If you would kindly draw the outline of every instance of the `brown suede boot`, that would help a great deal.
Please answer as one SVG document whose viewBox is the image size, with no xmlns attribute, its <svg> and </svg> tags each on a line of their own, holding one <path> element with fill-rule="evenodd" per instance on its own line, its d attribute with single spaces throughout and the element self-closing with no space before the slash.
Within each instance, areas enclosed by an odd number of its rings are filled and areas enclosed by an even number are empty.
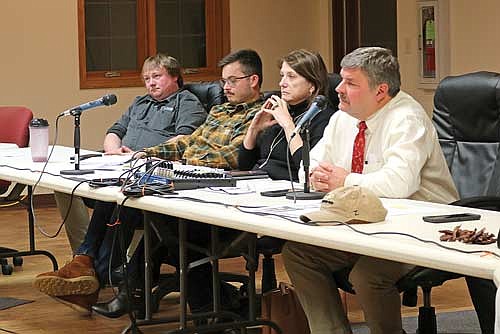
<svg viewBox="0 0 500 334">
<path fill-rule="evenodd" d="M 80 295 L 56 296 L 52 297 L 56 300 L 70 307 L 83 315 L 90 315 L 92 310 L 91 311 L 91 306 L 97 302 L 98 296 L 98 291 L 94 292 L 94 293 L 86 295 Z"/>
<path fill-rule="evenodd" d="M 35 279 L 33 283 L 34 287 L 41 292 L 51 296 L 89 295 L 95 293 L 99 288 L 99 283 L 93 265 L 93 259 L 86 255 L 76 255 L 73 260 L 60 269 L 56 271 L 39 274 Z"/>
</svg>

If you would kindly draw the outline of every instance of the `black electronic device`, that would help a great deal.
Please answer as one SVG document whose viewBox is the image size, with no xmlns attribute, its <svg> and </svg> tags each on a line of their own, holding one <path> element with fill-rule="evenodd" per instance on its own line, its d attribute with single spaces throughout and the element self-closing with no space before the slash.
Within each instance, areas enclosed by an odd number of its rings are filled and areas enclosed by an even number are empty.
<svg viewBox="0 0 500 334">
<path fill-rule="evenodd" d="M 439 223 L 456 222 L 465 221 L 478 220 L 482 217 L 478 214 L 466 213 L 460 213 L 456 214 L 435 215 L 427 216 L 423 216 L 422 218 L 425 222 L 434 223 Z"/>
<path fill-rule="evenodd" d="M 500 248 L 500 229 L 497 235 L 497 247 Z"/>
<path fill-rule="evenodd" d="M 269 177 L 267 172 L 259 169 L 260 170 L 251 170 L 247 171 L 235 170 L 229 171 L 229 175 L 230 175 L 238 180 L 254 179 L 258 179 L 267 178 Z"/>
<path fill-rule="evenodd" d="M 322 95 L 317 95 L 314 99 L 309 108 L 304 114 L 298 122 L 296 127 L 293 131 L 291 135 L 290 139 L 294 138 L 298 133 L 300 133 L 304 126 L 305 126 L 320 112 L 325 108 L 328 104 L 326 97 Z"/>
<path fill-rule="evenodd" d="M 304 133 L 302 151 L 302 164 L 304 172 L 304 185 L 302 191 L 291 191 L 286 194 L 286 199 L 299 200 L 309 200 L 320 199 L 324 197 L 326 193 L 322 192 L 311 191 L 310 186 L 309 172 L 310 162 L 310 143 L 309 122 L 304 123 L 300 127 L 300 131 Z M 314 117 L 313 114 L 310 118 Z M 308 111 L 306 114 L 310 113 Z M 306 115 L 304 115 L 303 120 Z M 325 98 L 321 99 L 321 101 Z"/>
<path fill-rule="evenodd" d="M 279 197 L 284 196 L 291 191 L 289 190 L 291 189 L 278 189 L 280 190 L 276 190 L 264 191 L 260 193 L 261 196 L 272 197 Z"/>
<path fill-rule="evenodd" d="M 94 170 L 86 169 L 88 170 L 81 170 L 80 167 L 80 117 L 83 111 L 104 105 L 108 106 L 116 103 L 118 98 L 113 94 L 108 94 L 97 100 L 91 101 L 69 109 L 58 115 L 58 118 L 63 116 L 67 116 L 69 115 L 74 116 L 74 148 L 75 152 L 74 159 L 74 164 L 75 168 L 72 170 L 61 170 L 60 173 L 62 175 L 77 175 L 90 174 L 94 173 Z"/>
<path fill-rule="evenodd" d="M 229 178 L 200 178 L 184 179 L 181 178 L 172 180 L 174 190 L 185 190 L 202 188 L 215 187 L 232 187 L 236 186 L 236 180 Z"/>
<path fill-rule="evenodd" d="M 73 115 L 71 116 L 79 115 L 84 111 L 90 109 L 102 106 L 109 106 L 114 104 L 118 101 L 116 95 L 112 94 L 108 94 L 96 100 L 85 103 L 69 109 L 59 114 L 61 115 L 58 116 L 66 116 Z"/>
<path fill-rule="evenodd" d="M 95 157 L 101 157 L 105 154 L 101 153 L 89 153 L 91 154 L 86 154 L 80 155 L 80 161 Z M 75 159 L 75 156 L 71 156 L 70 158 L 70 162 L 73 163 L 74 163 Z"/>
<path fill-rule="evenodd" d="M 158 167 L 154 169 L 153 173 L 143 173 L 139 172 L 134 175 L 139 179 L 139 184 L 159 183 L 160 184 L 172 184 L 175 191 L 176 190 L 185 190 L 212 187 L 232 187 L 236 186 L 236 179 L 224 171 L 205 167 L 183 165 L 181 166 L 170 163 L 164 167 Z"/>
<path fill-rule="evenodd" d="M 89 186 L 93 188 L 98 188 L 110 186 L 122 186 L 124 182 L 124 179 L 120 178 L 95 178 L 97 179 L 93 179 L 89 182 Z"/>
</svg>

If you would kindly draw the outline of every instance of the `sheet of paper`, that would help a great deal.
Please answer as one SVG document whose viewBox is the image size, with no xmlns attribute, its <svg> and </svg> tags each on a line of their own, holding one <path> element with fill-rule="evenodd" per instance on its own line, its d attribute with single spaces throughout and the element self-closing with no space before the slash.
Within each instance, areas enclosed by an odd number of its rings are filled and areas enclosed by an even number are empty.
<svg viewBox="0 0 500 334">
<path fill-rule="evenodd" d="M 17 144 L 13 143 L 0 143 L 0 150 L 9 149 L 13 149 L 18 148 Z"/>
<path fill-rule="evenodd" d="M 309 212 L 319 210 L 320 206 L 320 201 L 308 201 L 304 203 L 299 203 L 293 204 L 292 202 L 286 205 L 270 206 L 255 208 L 240 208 L 240 210 L 245 212 L 266 215 L 280 216 L 289 218 L 299 220 L 300 215 Z"/>
<path fill-rule="evenodd" d="M 284 180 L 258 179 L 249 179 L 247 180 L 238 180 L 236 187 L 217 187 L 203 188 L 204 191 L 224 192 L 230 194 L 240 194 L 259 193 L 263 191 L 275 190 L 284 189 L 291 189 L 291 182 Z M 301 189 L 302 186 L 296 183 L 295 182 L 294 186 L 296 190 Z"/>
<path fill-rule="evenodd" d="M 21 157 L 25 155 L 23 151 L 18 148 L 17 144 L 13 143 L 0 143 L 0 157 Z"/>
<path fill-rule="evenodd" d="M 131 155 L 101 155 L 103 156 L 89 158 L 84 160 L 80 161 L 80 165 L 86 168 L 94 169 L 99 168 L 114 167 L 122 165 L 126 162 L 130 160 Z"/>
<path fill-rule="evenodd" d="M 290 181 L 284 180 L 259 179 L 258 179 L 251 180 L 241 180 L 237 182 L 237 187 L 244 188 L 252 190 L 255 192 L 259 193 L 263 191 L 277 190 L 282 189 L 291 189 L 291 185 Z M 302 189 L 302 185 L 297 183 L 293 183 L 296 190 Z"/>
<path fill-rule="evenodd" d="M 443 213 L 448 211 L 444 208 L 434 207 L 430 207 L 427 203 L 423 202 L 406 200 L 396 199 L 382 199 L 383 205 L 388 211 L 387 216 L 410 215 L 426 215 Z"/>
</svg>

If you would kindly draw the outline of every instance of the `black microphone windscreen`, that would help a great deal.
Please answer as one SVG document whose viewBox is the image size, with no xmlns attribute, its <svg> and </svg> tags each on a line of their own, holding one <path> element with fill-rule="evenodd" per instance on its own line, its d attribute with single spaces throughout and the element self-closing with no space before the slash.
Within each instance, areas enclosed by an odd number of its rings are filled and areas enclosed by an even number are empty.
<svg viewBox="0 0 500 334">
<path fill-rule="evenodd" d="M 323 109 L 327 103 L 327 101 L 328 101 L 326 97 L 322 95 L 319 95 L 314 98 L 314 102 L 316 102 L 317 106 L 321 109 Z"/>
<path fill-rule="evenodd" d="M 112 94 L 107 94 L 109 95 L 105 95 L 102 100 L 103 100 L 104 105 L 108 106 L 111 105 L 115 104 L 117 102 L 117 98 L 116 95 Z"/>
</svg>

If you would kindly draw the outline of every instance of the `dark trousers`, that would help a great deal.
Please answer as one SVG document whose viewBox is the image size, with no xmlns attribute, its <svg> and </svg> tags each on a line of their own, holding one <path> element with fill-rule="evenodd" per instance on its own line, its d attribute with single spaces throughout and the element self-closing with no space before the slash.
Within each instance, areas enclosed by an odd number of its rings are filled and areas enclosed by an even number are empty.
<svg viewBox="0 0 500 334">
<path fill-rule="evenodd" d="M 94 264 L 97 276 L 102 286 L 108 281 L 109 274 L 109 268 L 115 268 L 121 264 L 121 257 L 122 251 L 118 237 L 117 231 L 119 227 L 122 233 L 123 243 L 126 249 L 130 243 L 134 233 L 135 229 L 143 224 L 143 215 L 141 210 L 125 207 L 121 207 L 118 211 L 116 203 L 96 201 L 91 219 L 83 242 L 76 251 L 76 254 L 87 255 L 94 259 Z M 113 225 L 117 220 L 118 215 L 122 223 L 109 228 L 108 224 Z M 126 227 L 122 225 L 126 221 Z"/>
<path fill-rule="evenodd" d="M 194 312 L 201 311 L 207 311 L 212 302 L 212 269 L 210 263 L 205 263 L 190 269 L 187 274 L 187 300 L 191 310 Z M 163 225 L 161 232 L 163 241 L 167 248 L 168 256 L 161 252 L 156 252 L 152 254 L 153 264 L 157 262 L 158 257 L 163 257 L 167 263 L 179 269 L 179 253 L 178 232 L 179 222 L 178 218 L 169 216 L 152 213 L 148 215 L 157 228 Z M 209 248 L 211 239 L 210 234 L 210 225 L 193 221 L 185 221 L 187 230 L 187 242 L 198 247 Z M 219 228 L 219 242 L 225 243 L 234 238 L 239 232 L 235 230 L 224 228 Z M 223 306 L 232 304 L 233 292 L 228 285 L 221 286 L 221 301 Z M 187 262 L 192 262 L 206 257 L 207 255 L 188 246 L 187 249 Z"/>
<path fill-rule="evenodd" d="M 466 277 L 466 280 L 470 295 L 476 311 L 480 325 L 482 334 L 494 334 L 495 312 L 495 307 L 496 287 L 493 281 L 474 277 Z"/>
</svg>

